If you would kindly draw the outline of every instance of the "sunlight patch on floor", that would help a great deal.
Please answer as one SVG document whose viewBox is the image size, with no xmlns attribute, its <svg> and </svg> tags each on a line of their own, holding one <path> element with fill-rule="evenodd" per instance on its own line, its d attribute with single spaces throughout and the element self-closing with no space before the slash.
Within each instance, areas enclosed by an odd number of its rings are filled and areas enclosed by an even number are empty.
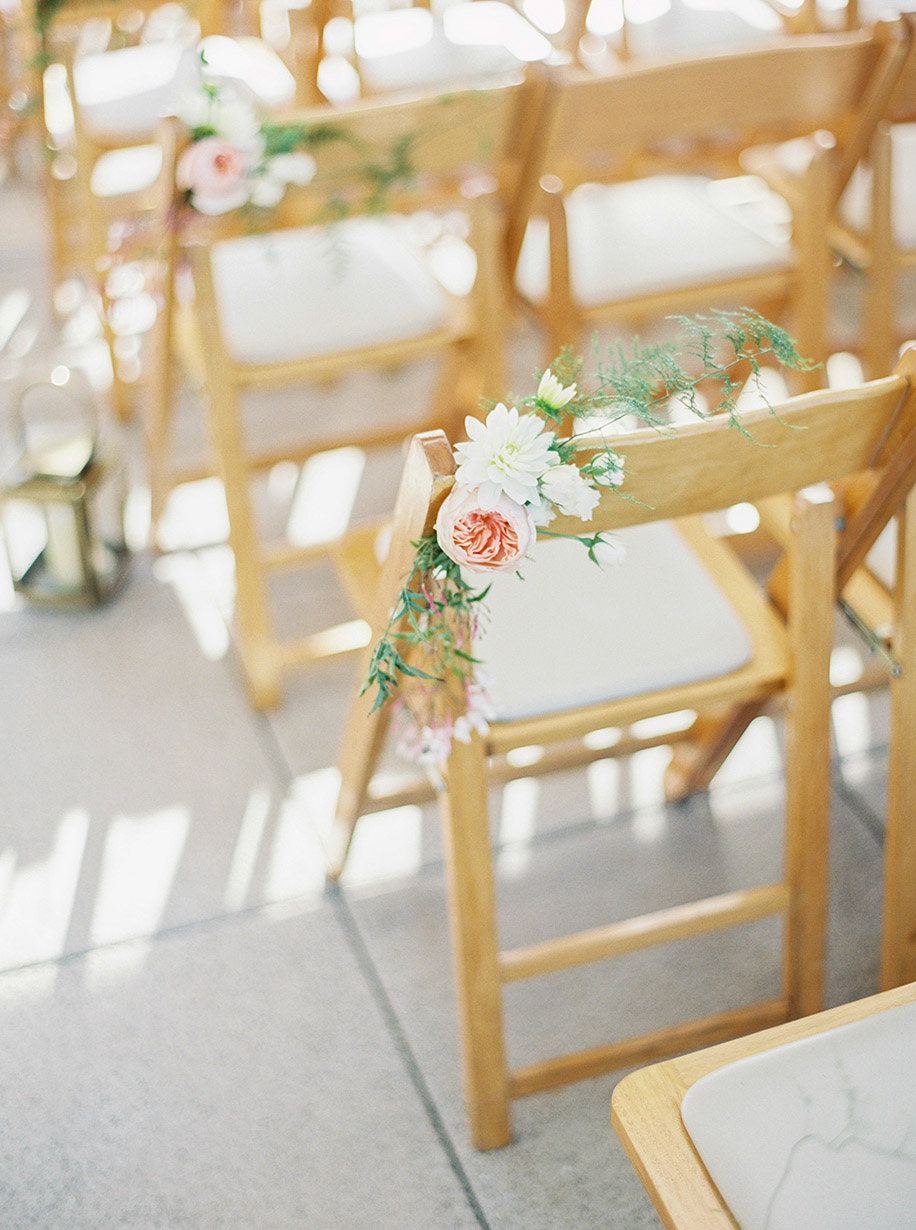
<svg viewBox="0 0 916 1230">
<path fill-rule="evenodd" d="M 187 806 L 178 805 L 143 815 L 122 815 L 113 817 L 106 834 L 98 886 L 89 939 L 94 946 L 154 933 L 160 925 L 189 832 L 191 816 Z"/>
</svg>

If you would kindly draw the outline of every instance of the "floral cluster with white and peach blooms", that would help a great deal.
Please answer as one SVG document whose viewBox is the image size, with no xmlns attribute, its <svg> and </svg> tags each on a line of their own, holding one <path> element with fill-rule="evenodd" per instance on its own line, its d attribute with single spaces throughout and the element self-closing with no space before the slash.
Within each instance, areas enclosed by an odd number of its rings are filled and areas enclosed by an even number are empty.
<svg viewBox="0 0 916 1230">
<path fill-rule="evenodd" d="M 482 419 L 466 418 L 467 440 L 454 446 L 455 482 L 438 510 L 433 533 L 419 540 L 410 572 L 393 607 L 388 625 L 374 647 L 362 692 L 376 688 L 373 709 L 394 702 L 401 754 L 435 772 L 447 760 L 453 741 L 468 742 L 475 732 L 486 738 L 493 715 L 482 667 L 474 655 L 474 641 L 484 614 L 488 577 L 520 569 L 539 535 L 575 538 L 599 567 L 612 566 L 623 556 L 619 542 L 607 532 L 558 533 L 548 528 L 558 515 L 589 523 L 604 491 L 612 494 L 625 481 L 624 457 L 612 446 L 621 442 L 619 431 L 609 440 L 604 429 L 625 418 L 662 429 L 667 423 L 665 408 L 672 398 L 700 417 L 709 412 L 699 393 L 700 384 L 719 390 L 715 413 L 726 413 L 740 431 L 735 370 L 747 369 L 761 399 L 767 400 L 758 376 L 764 355 L 785 367 L 805 367 L 787 333 L 746 308 L 740 312 L 681 319 L 678 340 L 644 347 L 636 341 L 628 356 L 618 347 L 594 378 L 592 392 L 582 391 L 581 362 L 566 352 L 540 377 L 535 396 L 511 407 L 499 402 Z"/>
</svg>

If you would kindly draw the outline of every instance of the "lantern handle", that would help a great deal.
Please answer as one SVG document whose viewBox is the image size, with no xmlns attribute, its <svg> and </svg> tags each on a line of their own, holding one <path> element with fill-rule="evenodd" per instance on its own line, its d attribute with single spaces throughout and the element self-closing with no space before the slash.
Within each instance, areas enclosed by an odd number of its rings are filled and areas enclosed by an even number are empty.
<svg viewBox="0 0 916 1230">
<path fill-rule="evenodd" d="M 67 368 L 67 379 L 60 384 L 49 378 L 28 378 L 14 389 L 9 406 L 13 439 L 21 457 L 26 458 L 32 457 L 36 464 L 36 472 L 48 472 L 57 477 L 79 478 L 95 458 L 99 432 L 99 417 L 97 409 L 87 390 L 78 388 L 79 381 L 70 382 L 75 374 L 73 369 Z M 80 413 L 86 431 L 74 437 L 73 443 L 80 442 L 84 433 L 87 444 L 85 451 L 70 455 L 74 464 L 61 466 L 62 456 L 58 448 L 57 463 L 42 467 L 39 460 L 46 462 L 51 460 L 49 455 L 34 454 L 29 446 L 27 417 L 23 411 L 25 399 L 32 390 L 52 387 L 65 394 Z"/>
</svg>

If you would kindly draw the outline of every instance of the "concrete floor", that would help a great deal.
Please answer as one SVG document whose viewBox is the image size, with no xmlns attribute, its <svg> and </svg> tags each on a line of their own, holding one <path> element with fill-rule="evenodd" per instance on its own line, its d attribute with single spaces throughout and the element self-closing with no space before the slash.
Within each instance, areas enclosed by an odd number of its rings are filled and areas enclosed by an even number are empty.
<svg viewBox="0 0 916 1230">
<path fill-rule="evenodd" d="M 0 800 L 0 1225 L 5 1230 L 342 1230 L 558 1230 L 649 1230 L 660 1225 L 609 1124 L 611 1076 L 516 1102 L 514 1144 L 490 1154 L 475 1154 L 465 1134 L 439 838 L 433 809 L 404 808 L 363 821 L 342 888 L 326 891 L 315 826 L 333 789 L 338 732 L 355 673 L 352 659 L 329 663 L 291 680 L 282 708 L 261 718 L 245 702 L 231 635 L 231 561 L 223 544 L 196 549 L 191 541 L 157 559 L 138 550 L 126 588 L 105 609 L 58 615 L 22 605 L 0 581 Z M 737 887 L 778 859 L 781 790 L 778 730 L 767 717 L 754 724 L 708 795 L 671 808 L 661 800 L 662 751 L 554 778 L 516 782 L 496 799 L 498 873 L 505 942 L 539 938 L 546 913 L 553 927 L 588 925 L 630 906 L 670 903 L 695 888 Z M 510 1057 L 520 1063 L 565 1046 L 587 1045 L 774 990 L 776 945 L 766 925 L 733 938 L 707 937 L 666 956 L 651 953 L 509 989 Z M 876 991 L 887 704 L 881 692 L 836 702 L 828 1001 L 832 1005 Z M 92 331 L 50 325 L 41 198 L 31 178 L 0 184 L 0 306 L 21 287 L 32 295 L 31 311 L 0 355 L 0 405 L 27 366 L 94 356 Z M 279 596 L 293 622 L 342 599 L 321 575 Z M 513 377 L 523 390 L 538 360 L 529 337 L 520 334 Z M 405 389 L 388 381 L 371 393 L 398 401 Z M 345 401 L 355 394 L 350 386 L 320 395 Z M 133 499 L 142 523 L 142 466 Z M 207 531 L 220 532 L 218 499 Z"/>
</svg>

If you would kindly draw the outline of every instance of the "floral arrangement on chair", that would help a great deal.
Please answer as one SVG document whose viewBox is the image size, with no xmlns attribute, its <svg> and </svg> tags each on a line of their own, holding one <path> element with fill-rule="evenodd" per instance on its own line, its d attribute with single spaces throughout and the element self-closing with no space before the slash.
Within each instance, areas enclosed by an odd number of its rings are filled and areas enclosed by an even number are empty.
<svg viewBox="0 0 916 1230">
<path fill-rule="evenodd" d="M 495 404 L 483 420 L 467 417 L 465 424 L 469 439 L 453 448 L 457 464 L 454 486 L 441 505 L 433 533 L 417 541 L 414 562 L 395 603 L 387 626 L 374 647 L 362 691 L 376 689 L 372 711 L 393 701 L 400 724 L 399 753 L 431 769 L 445 761 L 453 739 L 468 742 L 474 729 L 485 735 L 493 714 L 480 668 L 470 649 L 485 614 L 488 576 L 521 568 L 538 535 L 575 538 L 598 567 L 610 567 L 621 558 L 622 547 L 607 533 L 555 534 L 547 528 L 558 512 L 588 522 L 605 488 L 625 497 L 625 458 L 604 441 L 603 430 L 627 417 L 664 430 L 664 405 L 677 398 L 698 418 L 707 415 L 699 396 L 699 386 L 712 384 L 720 399 L 715 412 L 728 414 L 732 426 L 743 432 L 736 400 L 747 374 L 760 390 L 761 361 L 766 355 L 790 369 L 805 370 L 813 366 L 799 356 L 789 335 L 753 311 L 679 319 L 680 335 L 674 342 L 643 346 L 635 341 L 629 356 L 619 346 L 595 375 L 591 392 L 583 388 L 580 360 L 566 352 L 540 376 L 536 393 L 513 407 Z M 588 460 L 576 465 L 577 445 L 585 434 L 598 447 Z M 411 683 L 401 691 L 403 677 Z"/>
<path fill-rule="evenodd" d="M 190 142 L 181 154 L 176 170 L 176 186 L 186 194 L 187 203 L 200 213 L 216 216 L 250 204 L 262 208 L 272 208 L 280 202 L 289 184 L 307 185 L 315 175 L 317 165 L 308 150 L 329 140 L 346 139 L 345 129 L 331 125 L 285 125 L 262 121 L 248 100 L 232 88 L 214 83 L 202 82 L 200 88 L 184 98 L 178 116 L 189 130 Z"/>
</svg>

